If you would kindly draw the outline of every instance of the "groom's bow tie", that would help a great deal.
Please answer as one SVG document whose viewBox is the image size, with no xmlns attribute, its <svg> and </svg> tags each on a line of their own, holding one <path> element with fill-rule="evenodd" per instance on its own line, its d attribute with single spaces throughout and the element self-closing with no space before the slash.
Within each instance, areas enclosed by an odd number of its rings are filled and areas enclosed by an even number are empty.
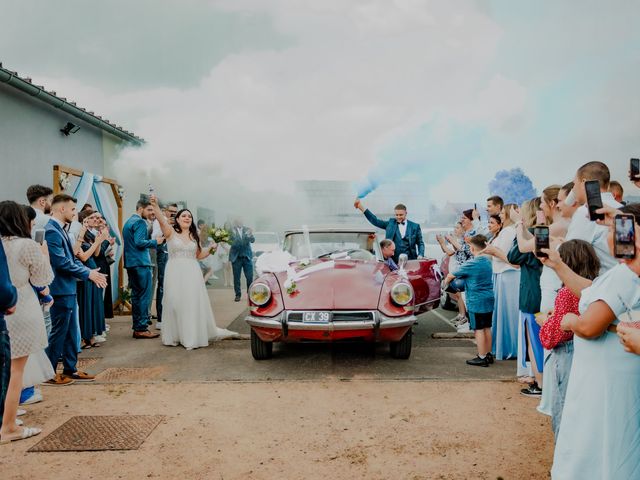
<svg viewBox="0 0 640 480">
<path fill-rule="evenodd" d="M 397 222 L 399 226 L 400 225 L 405 225 L 406 222 L 404 221 L 402 222 Z"/>
</svg>

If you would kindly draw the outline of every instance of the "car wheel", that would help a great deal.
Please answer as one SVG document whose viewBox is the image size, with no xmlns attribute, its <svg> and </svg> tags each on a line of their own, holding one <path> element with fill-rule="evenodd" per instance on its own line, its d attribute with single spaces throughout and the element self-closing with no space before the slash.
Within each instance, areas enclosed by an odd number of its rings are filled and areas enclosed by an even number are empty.
<svg viewBox="0 0 640 480">
<path fill-rule="evenodd" d="M 390 353 L 392 358 L 401 359 L 407 359 L 411 356 L 412 342 L 412 331 L 410 328 L 405 334 L 399 342 L 390 342 Z"/>
<path fill-rule="evenodd" d="M 253 329 L 251 332 L 251 351 L 254 359 L 259 360 L 263 360 L 270 359 L 272 356 L 273 342 L 266 342 L 260 339 Z"/>
</svg>

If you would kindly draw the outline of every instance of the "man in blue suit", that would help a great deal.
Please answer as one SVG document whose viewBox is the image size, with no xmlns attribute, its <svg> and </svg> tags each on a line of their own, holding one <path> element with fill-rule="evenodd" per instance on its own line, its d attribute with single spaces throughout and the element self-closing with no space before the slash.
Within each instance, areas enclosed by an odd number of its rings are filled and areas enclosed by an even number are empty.
<svg viewBox="0 0 640 480">
<path fill-rule="evenodd" d="M 408 255 L 408 260 L 412 260 L 424 257 L 424 243 L 420 226 L 417 223 L 407 220 L 407 210 L 405 205 L 399 204 L 394 208 L 395 218 L 391 218 L 387 220 L 380 220 L 369 210 L 365 208 L 360 199 L 356 199 L 354 206 L 363 212 L 368 221 L 373 225 L 377 227 L 385 230 L 385 238 L 394 242 L 395 246 L 395 252 L 393 256 L 394 261 L 397 263 L 400 255 L 404 253 Z"/>
<path fill-rule="evenodd" d="M 64 227 L 74 219 L 76 212 L 76 199 L 66 194 L 60 194 L 53 197 L 51 209 L 51 218 L 45 228 L 45 238 L 47 242 L 51 264 L 55 277 L 49 288 L 55 302 L 50 309 L 52 327 L 46 352 L 55 372 L 59 360 L 62 355 L 63 369 L 62 375 L 56 374 L 55 378 L 46 382 L 51 385 L 67 385 L 76 381 L 90 381 L 95 380 L 93 376 L 77 370 L 77 344 L 74 331 L 77 286 L 77 280 L 90 280 L 101 288 L 106 288 L 107 284 L 106 276 L 100 273 L 98 269 L 92 270 L 83 265 L 74 255 L 71 241 Z"/>
<path fill-rule="evenodd" d="M 4 404 L 9 383 L 10 377 L 11 360 L 10 349 L 10 343 L 7 326 L 4 317 L 15 312 L 15 306 L 17 302 L 17 290 L 11 283 L 6 256 L 2 243 L 0 241 L 0 424 L 1 426 L 4 409 Z"/>
<path fill-rule="evenodd" d="M 242 225 L 241 220 L 235 220 L 232 228 L 230 232 L 231 245 L 229 253 L 229 259 L 232 264 L 233 275 L 235 296 L 235 301 L 239 302 L 241 298 L 241 275 L 243 269 L 246 279 L 247 287 L 253 282 L 253 268 L 252 259 L 253 255 L 251 245 L 255 240 L 252 230 Z"/>
<path fill-rule="evenodd" d="M 159 334 L 148 330 L 150 322 L 149 308 L 151 304 L 153 295 L 152 282 L 152 264 L 149 249 L 157 249 L 158 245 L 164 243 L 164 238 L 150 239 L 146 220 L 153 217 L 153 208 L 147 199 L 140 199 L 136 206 L 136 213 L 129 218 L 123 227 L 124 265 L 127 270 L 131 292 L 132 315 L 133 325 L 133 338 L 140 339 L 157 338 Z"/>
</svg>

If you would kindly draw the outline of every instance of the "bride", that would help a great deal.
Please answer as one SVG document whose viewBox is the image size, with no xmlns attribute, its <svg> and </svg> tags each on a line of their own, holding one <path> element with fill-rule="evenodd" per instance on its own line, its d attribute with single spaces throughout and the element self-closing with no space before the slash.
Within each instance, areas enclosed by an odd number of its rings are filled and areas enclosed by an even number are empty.
<svg viewBox="0 0 640 480">
<path fill-rule="evenodd" d="M 164 345 L 173 346 L 182 345 L 188 350 L 208 346 L 210 340 L 217 340 L 237 336 L 236 332 L 218 328 L 215 322 L 209 298 L 198 261 L 210 256 L 210 250 L 201 248 L 197 229 L 190 211 L 184 208 L 177 213 L 174 226 L 170 225 L 161 211 L 155 196 L 151 196 L 150 200 L 167 242 L 169 258 L 164 275 L 163 317 L 161 338 Z"/>
</svg>

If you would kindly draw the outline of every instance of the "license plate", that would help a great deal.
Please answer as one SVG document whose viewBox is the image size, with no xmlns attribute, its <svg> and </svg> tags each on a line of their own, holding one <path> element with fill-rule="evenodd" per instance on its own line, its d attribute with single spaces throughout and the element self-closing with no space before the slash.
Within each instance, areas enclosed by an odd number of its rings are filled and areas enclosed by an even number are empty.
<svg viewBox="0 0 640 480">
<path fill-rule="evenodd" d="M 303 323 L 329 323 L 331 316 L 330 312 L 314 311 L 308 312 L 302 312 L 302 319 Z"/>
</svg>

